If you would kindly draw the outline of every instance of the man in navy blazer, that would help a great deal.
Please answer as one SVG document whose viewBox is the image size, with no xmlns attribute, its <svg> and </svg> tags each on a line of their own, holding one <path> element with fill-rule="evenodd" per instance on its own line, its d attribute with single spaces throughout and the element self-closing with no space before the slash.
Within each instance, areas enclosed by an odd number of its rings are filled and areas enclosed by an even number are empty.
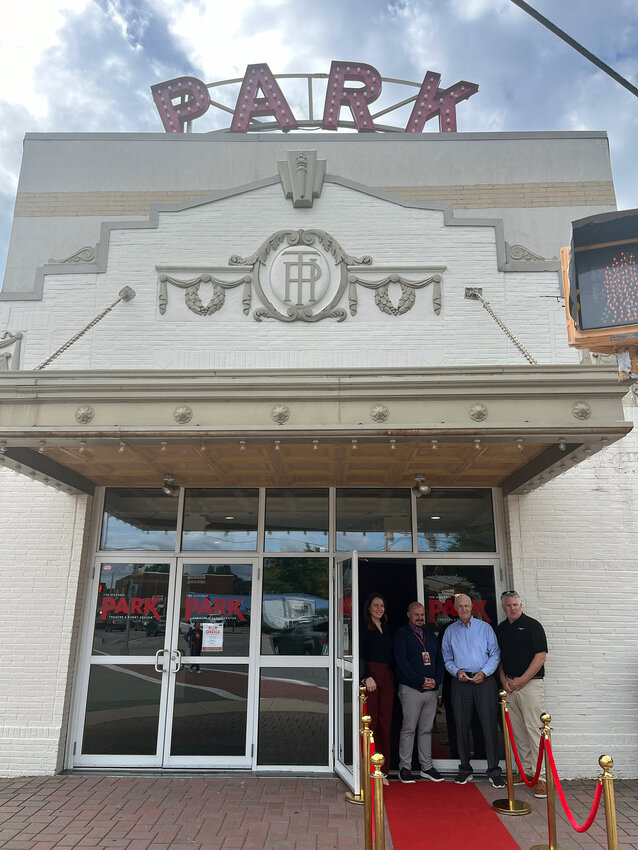
<svg viewBox="0 0 638 850">
<path fill-rule="evenodd" d="M 412 602 L 407 611 L 408 622 L 397 631 L 394 640 L 395 670 L 399 685 L 399 697 L 403 711 L 403 720 L 399 743 L 399 777 L 402 783 L 415 783 L 411 769 L 415 735 L 418 731 L 417 742 L 421 777 L 436 782 L 443 781 L 443 776 L 433 767 L 431 734 L 437 707 L 437 692 L 443 676 L 444 666 L 440 646 L 434 634 L 425 628 L 425 609 L 421 603 Z"/>
</svg>

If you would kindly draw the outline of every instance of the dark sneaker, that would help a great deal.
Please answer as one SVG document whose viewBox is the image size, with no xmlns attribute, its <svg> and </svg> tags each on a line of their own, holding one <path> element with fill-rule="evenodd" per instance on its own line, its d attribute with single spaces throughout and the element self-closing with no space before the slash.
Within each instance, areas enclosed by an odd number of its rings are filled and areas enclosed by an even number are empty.
<svg viewBox="0 0 638 850">
<path fill-rule="evenodd" d="M 440 782 L 444 781 L 444 778 L 436 768 L 433 767 L 426 771 L 420 770 L 420 777 L 436 782 Z"/>
<path fill-rule="evenodd" d="M 503 776 L 499 775 L 494 777 L 489 777 L 490 784 L 496 788 L 505 788 L 506 782 Z"/>
<path fill-rule="evenodd" d="M 469 782 L 473 781 L 473 774 L 464 774 L 459 772 L 454 780 L 455 784 L 463 785 Z"/>
<path fill-rule="evenodd" d="M 399 769 L 399 778 L 402 783 L 407 784 L 414 784 L 415 780 L 410 770 L 403 768 Z"/>
</svg>

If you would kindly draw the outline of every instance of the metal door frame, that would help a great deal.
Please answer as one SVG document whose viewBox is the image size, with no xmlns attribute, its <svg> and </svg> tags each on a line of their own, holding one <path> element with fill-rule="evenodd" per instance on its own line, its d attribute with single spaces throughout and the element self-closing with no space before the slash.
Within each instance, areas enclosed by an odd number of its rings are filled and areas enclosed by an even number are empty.
<svg viewBox="0 0 638 850">
<path fill-rule="evenodd" d="M 221 557 L 216 553 L 210 557 L 200 555 L 176 557 L 173 552 L 167 552 L 165 557 L 159 552 L 146 553 L 142 551 L 125 555 L 104 553 L 95 557 L 92 575 L 87 588 L 87 603 L 83 620 L 80 662 L 76 685 L 76 694 L 73 723 L 67 751 L 67 764 L 73 767 L 175 768 L 179 767 L 201 769 L 225 767 L 250 768 L 254 766 L 256 749 L 254 736 L 257 695 L 258 644 L 261 609 L 260 559 L 256 555 Z M 248 656 L 235 658 L 200 658 L 198 663 L 207 666 L 226 664 L 246 664 L 248 668 L 248 697 L 246 727 L 246 746 L 244 756 L 170 756 L 170 746 L 176 677 L 184 657 L 178 650 L 181 581 L 184 563 L 224 564 L 239 563 L 252 565 L 250 647 Z M 92 654 L 95 620 L 95 610 L 102 563 L 156 563 L 169 565 L 166 624 L 163 648 L 154 655 L 96 656 Z M 128 665 L 147 667 L 152 666 L 161 676 L 156 754 L 152 755 L 109 755 L 83 754 L 81 750 L 91 668 L 95 666 L 121 666 L 124 662 Z"/>
<path fill-rule="evenodd" d="M 360 780 L 359 706 L 358 692 L 359 670 L 359 611 L 358 588 L 358 552 L 354 550 L 334 556 L 333 591 L 334 617 L 333 647 L 334 727 L 334 770 L 353 792 L 358 793 Z M 342 567 L 345 561 L 351 561 L 352 586 L 351 591 L 351 654 L 344 653 L 340 656 L 341 639 L 343 635 L 343 611 L 338 602 L 344 595 L 340 590 L 340 578 L 342 579 Z M 340 703 L 341 683 L 348 681 L 352 682 L 352 730 L 343 729 L 344 705 Z M 345 742 L 349 733 L 351 737 L 353 762 L 351 770 L 340 757 L 340 749 Z M 344 584 L 341 580 L 341 591 Z"/>
<path fill-rule="evenodd" d="M 416 559 L 417 595 L 418 601 L 425 605 L 423 578 L 423 568 L 429 564 L 449 564 L 451 568 L 455 564 L 471 566 L 492 566 L 493 570 L 497 618 L 500 612 L 500 596 L 503 584 L 503 576 L 502 557 L 498 555 L 467 553 L 456 553 L 435 552 L 431 553 L 421 553 Z M 456 770 L 458 766 L 458 759 L 436 759 L 432 762 L 436 768 L 445 772 Z M 473 767 L 479 772 L 487 771 L 487 761 L 483 759 L 472 759 Z M 498 623 L 496 622 L 492 625 L 495 631 Z"/>
</svg>

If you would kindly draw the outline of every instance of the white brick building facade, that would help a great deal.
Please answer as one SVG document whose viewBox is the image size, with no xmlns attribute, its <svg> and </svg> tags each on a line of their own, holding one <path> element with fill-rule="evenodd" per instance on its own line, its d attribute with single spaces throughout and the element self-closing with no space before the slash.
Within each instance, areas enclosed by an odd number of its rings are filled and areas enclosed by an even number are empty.
<svg viewBox="0 0 638 850">
<path fill-rule="evenodd" d="M 87 682 L 92 627 L 102 487 L 159 488 L 166 471 L 176 471 L 178 487 L 342 487 L 410 487 L 414 474 L 424 471 L 434 487 L 493 487 L 496 509 L 495 590 L 517 587 L 529 613 L 544 622 L 550 646 L 546 683 L 557 757 L 564 777 L 592 776 L 603 749 L 614 756 L 618 776 L 636 777 L 638 739 L 633 716 L 638 687 L 632 607 L 638 495 L 636 437 L 624 420 L 613 369 L 581 365 L 567 343 L 556 256 L 569 239 L 571 219 L 612 207 L 614 193 L 603 134 L 453 134 L 451 139 L 372 140 L 314 137 L 196 141 L 161 138 L 79 136 L 31 137 L 27 143 L 7 273 L 0 301 L 0 335 L 22 334 L 19 353 L 1 375 L 0 434 L 7 468 L 0 468 L 1 673 L 0 774 L 49 773 L 76 765 Z M 162 296 L 162 274 L 184 283 L 208 273 L 227 283 L 238 280 L 264 241 L 281 230 L 325 231 L 350 257 L 339 305 L 342 321 L 255 320 L 263 304 L 253 278 L 249 309 L 244 286 L 226 289 L 223 307 L 202 316 L 170 280 Z M 326 179 L 311 208 L 294 208 L 274 174 L 288 151 L 315 150 L 328 161 Z M 112 302 L 125 285 L 136 291 L 42 372 L 33 370 Z M 478 287 L 502 322 L 538 363 L 532 366 L 477 301 L 466 298 L 467 287 Z M 396 316 L 405 288 L 398 277 L 413 282 L 440 275 L 440 303 L 433 281 L 413 290 L 414 306 Z M 394 273 L 386 293 L 395 314 L 383 310 L 372 284 Z M 323 471 L 300 451 L 314 440 L 327 453 Z M 201 307 L 220 294 L 208 279 L 195 290 Z M 252 468 L 241 467 L 240 438 L 247 440 Z M 419 570 L 423 559 L 415 535 L 409 554 Z M 65 259 L 100 242 L 94 257 Z M 276 403 L 289 412 L 280 425 L 274 417 Z M 440 170 L 435 181 L 427 166 L 434 154 Z M 329 556 L 339 548 L 331 520 Z M 265 260 L 261 273 L 265 282 L 276 280 Z M 386 420 L 370 415 L 375 406 L 388 410 Z M 590 409 L 582 421 L 574 411 L 578 403 Z M 184 423 L 177 418 L 178 405 L 191 411 Z M 210 459 L 209 480 L 202 470 L 202 455 Z M 485 408 L 485 415 L 467 414 L 473 404 Z M 82 421 L 80 407 L 90 407 L 92 418 Z M 113 159 L 119 169 L 94 168 Z M 149 560 L 130 552 L 112 557 Z M 624 412 L 635 423 L 635 405 Z"/>
</svg>

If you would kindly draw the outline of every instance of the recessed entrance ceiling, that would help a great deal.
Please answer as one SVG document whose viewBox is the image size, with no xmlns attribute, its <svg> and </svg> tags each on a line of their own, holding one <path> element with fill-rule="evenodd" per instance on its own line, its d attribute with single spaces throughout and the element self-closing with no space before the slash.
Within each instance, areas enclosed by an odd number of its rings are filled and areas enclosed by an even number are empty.
<svg viewBox="0 0 638 850">
<path fill-rule="evenodd" d="M 516 443 L 480 443 L 478 449 L 473 442 L 438 442 L 436 451 L 429 442 L 357 442 L 355 450 L 351 441 L 313 444 L 310 439 L 306 442 L 287 444 L 282 442 L 277 450 L 274 442 L 241 446 L 239 441 L 210 444 L 202 451 L 200 445 L 127 445 L 121 452 L 118 446 L 87 446 L 82 452 L 76 446 L 46 449 L 45 454 L 62 465 L 78 472 L 95 484 L 113 486 L 161 486 L 164 473 L 173 473 L 177 485 L 195 487 L 243 486 L 299 487 L 324 486 L 412 486 L 415 473 L 424 472 L 430 486 L 499 486 L 511 475 L 547 448 L 547 444 L 532 444 L 518 448 Z"/>
</svg>

